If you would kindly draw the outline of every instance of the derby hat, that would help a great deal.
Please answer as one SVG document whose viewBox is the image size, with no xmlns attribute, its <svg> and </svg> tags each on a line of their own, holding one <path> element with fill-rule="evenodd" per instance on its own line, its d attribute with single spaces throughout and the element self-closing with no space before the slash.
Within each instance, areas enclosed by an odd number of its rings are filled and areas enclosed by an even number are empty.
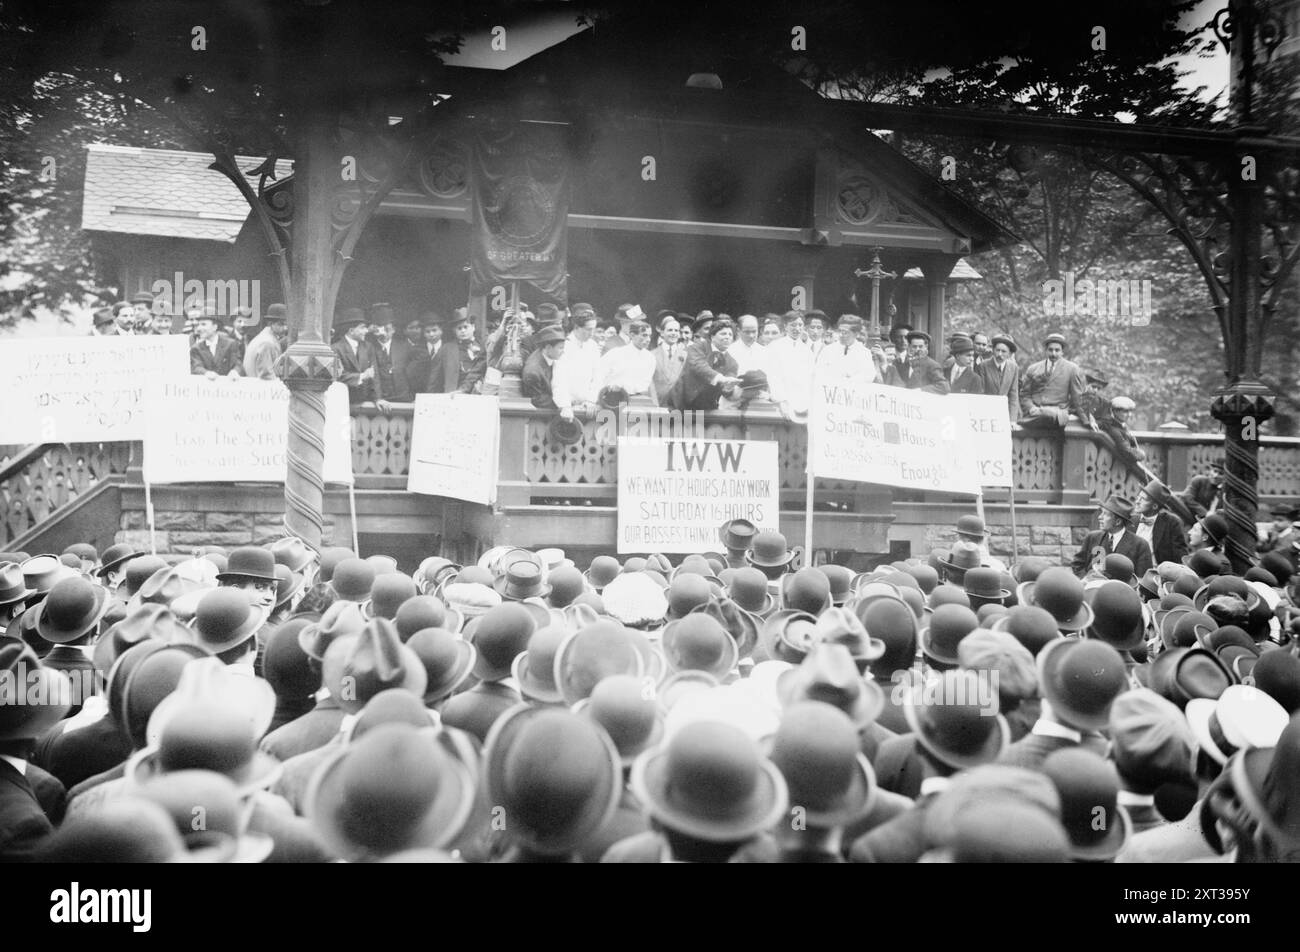
<svg viewBox="0 0 1300 952">
<path fill-rule="evenodd" d="M 581 441 L 583 434 L 583 423 L 575 419 L 566 419 L 561 416 L 557 415 L 552 417 L 547 427 L 547 436 L 550 442 L 565 446 L 574 445 Z"/>
<path fill-rule="evenodd" d="M 729 597 L 743 609 L 761 617 L 769 614 L 776 608 L 776 598 L 768 588 L 766 576 L 755 568 L 743 568 L 736 570 L 727 587 Z"/>
<path fill-rule="evenodd" d="M 526 650 L 528 642 L 539 626 L 537 618 L 522 604 L 515 602 L 505 602 L 470 620 L 464 632 L 465 638 L 474 645 L 479 655 L 473 671 L 481 681 L 496 681 L 510 676 L 512 664 L 518 654 Z M 549 614 L 543 625 L 549 624 Z"/>
<path fill-rule="evenodd" d="M 1152 663 L 1148 678 L 1150 688 L 1184 710 L 1189 701 L 1196 698 L 1218 699 L 1234 682 L 1233 676 L 1216 654 L 1201 648 L 1174 648 L 1162 652 Z"/>
<path fill-rule="evenodd" d="M 414 579 L 400 572 L 392 572 L 377 576 L 373 582 L 369 599 L 362 604 L 362 612 L 368 617 L 377 617 L 395 620 L 397 614 L 403 604 L 418 595 Z"/>
<path fill-rule="evenodd" d="M 1204 646 L 1206 639 L 1218 626 L 1209 616 L 1187 607 L 1173 609 L 1165 614 L 1160 627 L 1161 638 L 1166 648 Z"/>
<path fill-rule="evenodd" d="M 542 855 L 566 855 L 576 850 L 611 819 L 622 794 L 623 784 L 618 752 L 608 734 L 589 719 L 563 709 L 517 705 L 496 719 L 484 747 L 484 778 L 488 801 L 501 806 L 509 820 L 506 837 Z"/>
<path fill-rule="evenodd" d="M 11 605 L 15 603 L 24 601 L 37 593 L 36 589 L 27 585 L 21 566 L 15 562 L 2 562 L 0 566 L 0 606 Z"/>
<path fill-rule="evenodd" d="M 787 784 L 790 802 L 803 807 L 805 820 L 812 827 L 826 829 L 839 827 L 857 820 L 870 810 L 875 800 L 876 780 L 871 764 L 860 751 L 856 725 L 841 711 L 822 701 L 793 702 L 783 713 L 780 727 L 771 740 L 768 758 L 780 771 Z"/>
<path fill-rule="evenodd" d="M 369 599 L 376 575 L 374 567 L 364 560 L 354 557 L 348 557 L 341 560 L 334 568 L 329 584 L 339 599 L 361 603 Z"/>
<path fill-rule="evenodd" d="M 931 566 L 927 564 L 908 565 L 905 570 L 906 574 L 911 575 L 916 581 L 921 591 L 928 596 L 939 583 L 938 572 Z"/>
<path fill-rule="evenodd" d="M 736 642 L 717 619 L 703 612 L 692 612 L 683 618 L 669 622 L 662 633 L 662 647 L 670 671 L 691 670 L 703 670 L 721 681 L 734 669 L 738 660 L 738 650 Z"/>
<path fill-rule="evenodd" d="M 1132 835 L 1132 823 L 1126 809 L 1118 804 L 1119 779 L 1114 765 L 1083 747 L 1070 747 L 1056 751 L 1047 757 L 1041 768 L 1056 787 L 1061 800 L 1061 821 L 1070 839 L 1072 856 L 1076 861 L 1099 862 L 1114 859 Z"/>
<path fill-rule="evenodd" d="M 957 585 L 945 582 L 936 586 L 927 599 L 927 607 L 932 610 L 936 609 L 945 605 L 959 605 L 967 608 L 971 607 L 970 600 L 964 589 Z"/>
<path fill-rule="evenodd" d="M 252 638 L 263 622 L 262 614 L 251 606 L 245 593 L 235 588 L 220 588 L 204 593 L 198 603 L 194 617 L 190 624 L 199 645 L 215 655 L 239 646 Z"/>
<path fill-rule="evenodd" d="M 1093 622 L 1085 631 L 1085 636 L 1101 640 L 1121 651 L 1129 651 L 1138 648 L 1144 643 L 1145 623 L 1141 601 L 1134 589 L 1124 582 L 1110 580 L 1087 592 L 1094 614 Z"/>
<path fill-rule="evenodd" d="M 212 770 L 187 769 L 149 776 L 131 789 L 132 802 L 146 803 L 164 814 L 174 833 L 179 835 L 185 851 L 182 861 L 196 862 L 261 863 L 267 859 L 276 845 L 270 835 L 249 831 L 248 824 L 250 813 L 247 796 L 230 778 Z M 203 822 L 196 827 L 195 820 L 200 817 Z"/>
<path fill-rule="evenodd" d="M 1252 686 L 1230 685 L 1218 699 L 1196 698 L 1188 701 L 1184 712 L 1193 734 L 1201 749 L 1220 765 L 1226 765 L 1229 758 L 1240 750 L 1273 747 L 1288 723 L 1289 717 L 1285 709 L 1273 698 Z"/>
<path fill-rule="evenodd" d="M 1252 672 L 1252 678 L 1256 687 L 1276 699 L 1290 715 L 1294 715 L 1300 708 L 1300 659 L 1290 652 L 1280 651 L 1268 651 L 1263 653 Z"/>
<path fill-rule="evenodd" d="M 1214 545 L 1222 545 L 1229 533 L 1228 523 L 1224 516 L 1216 512 L 1208 514 L 1201 519 L 1199 523 L 1204 533 Z"/>
<path fill-rule="evenodd" d="M 624 570 L 612 556 L 598 556 L 591 561 L 587 571 L 584 576 L 594 589 L 599 593 Z"/>
<path fill-rule="evenodd" d="M 657 704 L 655 691 L 643 681 L 628 675 L 613 675 L 602 680 L 595 688 L 590 697 L 574 705 L 574 711 L 592 720 L 602 728 L 613 742 L 623 767 L 630 767 L 637 756 L 661 742 L 664 731 L 663 713 Z"/>
<path fill-rule="evenodd" d="M 846 567 L 832 563 L 825 563 L 815 568 L 826 576 L 830 585 L 830 602 L 832 606 L 843 606 L 851 595 L 853 573 Z"/>
<path fill-rule="evenodd" d="M 670 621 L 682 618 L 697 608 L 707 603 L 714 594 L 714 590 L 706 576 L 689 573 L 677 573 L 668 587 L 667 598 L 668 605 L 665 617 Z"/>
<path fill-rule="evenodd" d="M 566 637 L 557 650 L 555 658 L 555 681 L 566 704 L 571 706 L 590 695 L 595 686 L 604 678 L 616 674 L 627 674 L 639 678 L 646 674 L 646 658 L 633 636 L 633 632 L 614 620 L 602 620 L 576 631 Z"/>
<path fill-rule="evenodd" d="M 752 546 L 745 556 L 747 562 L 751 565 L 757 567 L 775 568 L 789 565 L 797 553 L 789 548 L 785 536 L 774 530 L 760 530 L 753 538 Z"/>
<path fill-rule="evenodd" d="M 689 837 L 708 842 L 732 842 L 746 840 L 771 827 L 784 814 L 789 797 L 785 781 L 778 768 L 763 757 L 755 741 L 734 725 L 702 721 L 684 725 L 668 742 L 639 756 L 632 767 L 631 789 L 653 818 L 668 828 Z"/>
<path fill-rule="evenodd" d="M 1138 582 L 1132 560 L 1119 553 L 1110 553 L 1103 561 L 1101 571 L 1105 578 L 1122 582 L 1130 586 L 1136 586 Z"/>
<path fill-rule="evenodd" d="M 305 800 L 308 819 L 334 854 L 355 861 L 386 856 L 405 850 L 448 847 L 465 828 L 473 811 L 477 773 L 470 755 L 452 731 L 399 723 L 381 724 L 357 740 L 334 751 L 314 772 Z"/>
<path fill-rule="evenodd" d="M 1021 583 L 1017 589 L 1017 600 L 1020 605 L 1042 607 L 1055 618 L 1058 630 L 1065 632 L 1081 631 L 1091 625 L 1094 619 L 1093 610 L 1086 602 L 1082 583 L 1066 567 L 1052 567 L 1042 571 L 1035 580 Z"/>
<path fill-rule="evenodd" d="M 77 641 L 94 630 L 109 606 L 108 590 L 77 576 L 57 582 L 43 601 L 32 610 L 36 613 L 36 631 L 45 640 L 54 644 L 65 644 Z"/>
<path fill-rule="evenodd" d="M 332 582 L 333 574 L 338 565 L 347 559 L 354 558 L 355 554 L 352 550 L 345 547 L 335 546 L 322 550 L 320 558 L 320 568 L 318 574 L 318 580 L 327 583 Z"/>
<path fill-rule="evenodd" d="M 986 534 L 986 527 L 984 521 L 977 515 L 968 514 L 958 517 L 955 527 L 958 536 L 982 542 Z"/>
<path fill-rule="evenodd" d="M 0 638 L 0 719 L 0 741 L 26 740 L 38 738 L 61 721 L 71 710 L 74 700 L 73 686 L 66 674 L 43 665 L 31 648 L 15 638 Z"/>
<path fill-rule="evenodd" d="M 94 812 L 86 812 L 69 818 L 38 847 L 37 863 L 155 863 L 180 862 L 186 859 L 186 847 L 171 816 L 160 805 L 138 797 L 125 797 L 98 804 Z"/>
<path fill-rule="evenodd" d="M 969 607 L 953 604 L 944 604 L 935 609 L 931 615 L 928 627 L 922 630 L 920 636 L 920 649 L 929 662 L 956 667 L 959 663 L 958 647 L 962 639 L 979 627 L 978 617 Z"/>
<path fill-rule="evenodd" d="M 830 583 L 828 577 L 818 569 L 809 567 L 800 569 L 781 578 L 781 589 L 782 608 L 818 615 L 831 605 Z"/>
<path fill-rule="evenodd" d="M 218 581 L 253 579 L 275 582 L 277 578 L 274 568 L 276 562 L 271 552 L 259 546 L 238 547 L 230 553 L 225 570 L 217 575 Z"/>
<path fill-rule="evenodd" d="M 298 633 L 298 642 L 305 654 L 317 661 L 323 661 L 326 653 L 332 643 L 342 637 L 359 634 L 366 624 L 366 620 L 357 602 L 341 601 L 332 604 L 323 612 L 319 620 L 300 629 Z"/>
<path fill-rule="evenodd" d="M 1198 577 L 1197 582 L 1198 586 L 1201 581 L 1222 574 L 1224 567 L 1223 559 L 1220 554 L 1208 549 L 1198 549 L 1183 558 L 1183 563 Z M 1172 584 L 1177 584 L 1186 578 L 1184 574 Z M 1194 594 L 1194 590 L 1189 594 Z"/>
<path fill-rule="evenodd" d="M 1100 730 L 1107 725 L 1112 702 L 1129 686 L 1123 659 L 1115 649 L 1102 641 L 1059 638 L 1044 646 L 1037 656 L 1040 691 L 1060 720 L 1077 729 Z"/>
<path fill-rule="evenodd" d="M 782 673 L 777 680 L 777 694 L 784 708 L 801 701 L 813 700 L 827 703 L 846 714 L 857 728 L 864 729 L 875 721 L 885 706 L 884 692 L 876 682 L 861 675 L 847 648 L 843 645 L 819 643 L 813 647 L 800 664 Z"/>
<path fill-rule="evenodd" d="M 555 659 L 561 644 L 572 633 L 565 625 L 552 624 L 536 630 L 528 640 L 526 649 L 517 655 L 510 666 L 512 674 L 518 684 L 521 695 L 529 700 L 542 704 L 564 704 L 564 698 L 555 682 Z"/>
<path fill-rule="evenodd" d="M 342 636 L 329 645 L 322 662 L 322 682 L 342 709 L 349 713 L 358 713 L 370 698 L 384 690 L 402 688 L 422 697 L 427 685 L 425 670 L 420 658 L 408 647 L 403 645 L 392 622 L 379 618 L 368 621 L 359 633 Z"/>
<path fill-rule="evenodd" d="M 118 568 L 124 563 L 132 559 L 145 554 L 128 543 L 119 543 L 111 546 L 102 554 L 100 567 L 96 571 L 96 575 L 102 576 L 111 571 Z"/>
<path fill-rule="evenodd" d="M 470 677 L 477 658 L 477 652 L 473 645 L 448 630 L 436 628 L 427 628 L 413 634 L 406 642 L 406 647 L 410 649 L 424 667 L 426 678 L 423 700 L 424 705 L 433 705 L 451 696 Z"/>
<path fill-rule="evenodd" d="M 985 604 L 994 603 L 1000 604 L 1013 593 L 1002 586 L 1001 574 L 997 569 L 984 567 L 975 567 L 964 572 L 963 587 L 973 607 L 980 607 Z"/>
<path fill-rule="evenodd" d="M 931 685 L 916 685 L 906 695 L 903 711 L 907 724 L 923 748 L 943 764 L 959 770 L 972 768 L 996 760 L 1010 742 L 1009 725 L 1000 713 L 990 717 L 979 702 L 981 681 L 977 672 L 968 670 L 949 670 L 941 673 L 939 681 Z"/>
<path fill-rule="evenodd" d="M 915 614 L 902 599 L 878 598 L 867 603 L 855 605 L 855 612 L 869 637 L 882 643 L 885 649 L 880 658 L 874 660 L 871 664 L 883 674 L 891 674 L 896 671 L 910 668 L 915 659 L 918 636 L 918 623 Z"/>
<path fill-rule="evenodd" d="M 393 573 L 398 571 L 398 564 L 396 559 L 388 555 L 376 554 L 369 555 L 364 560 L 374 568 L 377 577 L 387 574 Z"/>
<path fill-rule="evenodd" d="M 550 590 L 547 600 L 551 608 L 562 609 L 568 606 L 586 590 L 586 582 L 581 572 L 571 565 L 555 567 L 549 571 L 546 580 Z"/>
<path fill-rule="evenodd" d="M 807 613 L 782 608 L 768 616 L 760 633 L 761 642 L 769 659 L 783 661 L 798 665 L 818 642 L 816 617 Z"/>
<path fill-rule="evenodd" d="M 271 686 L 278 698 L 298 699 L 311 697 L 319 691 L 322 683 L 320 669 L 312 664 L 309 655 L 303 650 L 298 637 L 301 631 L 309 625 L 319 621 L 320 615 L 303 614 L 289 618 L 276 627 L 267 638 L 262 655 L 262 675 Z"/>
</svg>

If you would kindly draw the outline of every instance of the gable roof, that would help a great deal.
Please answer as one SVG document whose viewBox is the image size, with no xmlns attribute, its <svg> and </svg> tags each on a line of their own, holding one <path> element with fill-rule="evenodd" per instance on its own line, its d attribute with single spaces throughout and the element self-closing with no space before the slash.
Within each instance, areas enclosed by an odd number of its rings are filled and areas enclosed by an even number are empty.
<svg viewBox="0 0 1300 952">
<path fill-rule="evenodd" d="M 126 147 L 95 144 L 88 147 L 84 185 L 82 226 L 85 230 L 167 237 L 234 242 L 250 210 L 239 190 L 222 174 L 212 169 L 213 155 L 206 153 Z M 257 157 L 238 156 L 235 161 L 241 170 L 248 171 L 264 161 Z M 291 160 L 277 162 L 277 173 L 282 179 L 292 171 Z"/>
</svg>

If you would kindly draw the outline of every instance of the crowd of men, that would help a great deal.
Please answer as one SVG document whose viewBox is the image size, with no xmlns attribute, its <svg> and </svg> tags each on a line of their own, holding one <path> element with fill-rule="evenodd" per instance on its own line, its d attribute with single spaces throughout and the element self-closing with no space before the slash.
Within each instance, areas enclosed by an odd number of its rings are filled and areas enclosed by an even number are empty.
<svg viewBox="0 0 1300 952">
<path fill-rule="evenodd" d="M 1237 574 L 1224 556 L 1216 495 L 1208 494 L 1185 555 L 1166 558 L 1159 521 L 1176 497 L 1156 482 L 1137 504 L 1111 496 L 1071 567 L 1024 557 L 1009 569 L 990 555 L 983 521 L 962 515 L 952 546 L 859 573 L 836 563 L 805 567 L 781 534 L 738 519 L 719 527 L 715 552 L 679 557 L 598 555 L 581 569 L 559 549 L 491 548 L 472 566 L 431 555 L 406 575 L 393 558 L 330 547 L 317 554 L 299 540 L 153 556 L 121 542 L 102 552 L 80 543 L 57 555 L 0 552 L 0 858 L 7 861 L 396 862 L 1016 862 L 1297 861 L 1300 844 L 1300 523 L 1278 516 L 1254 565 Z"/>
<path fill-rule="evenodd" d="M 536 405 L 570 418 L 587 408 L 632 400 L 686 410 L 737 409 L 757 399 L 770 400 L 791 420 L 805 417 L 815 381 L 875 382 L 938 394 L 962 393 L 1006 396 L 1010 420 L 1028 428 L 1063 426 L 1071 419 L 1109 436 L 1117 453 L 1134 465 L 1145 457 L 1127 426 L 1135 404 L 1128 396 L 1103 397 L 1109 381 L 1102 370 L 1086 370 L 1065 355 L 1069 343 L 1058 333 L 1043 339 L 1044 358 L 1020 367 L 1016 341 L 1005 335 L 951 334 L 941 361 L 931 354 L 932 340 L 928 333 L 897 323 L 876 339 L 860 316 L 846 313 L 833 320 L 817 309 L 758 316 L 660 311 L 652 321 L 638 305 L 622 304 L 611 318 L 601 319 L 591 305 L 521 307 L 492 315 L 484 341 L 464 307 L 445 318 L 432 310 L 401 317 L 391 304 L 341 308 L 333 320 L 334 348 L 353 405 L 406 403 L 422 392 L 493 393 L 511 353 L 521 362 L 522 393 Z M 285 306 L 273 303 L 260 318 L 245 307 L 223 316 L 212 302 L 187 310 L 182 324 L 173 320 L 167 307 L 144 294 L 94 313 L 95 334 L 188 334 L 192 373 L 275 379 L 275 361 L 289 343 Z"/>
</svg>

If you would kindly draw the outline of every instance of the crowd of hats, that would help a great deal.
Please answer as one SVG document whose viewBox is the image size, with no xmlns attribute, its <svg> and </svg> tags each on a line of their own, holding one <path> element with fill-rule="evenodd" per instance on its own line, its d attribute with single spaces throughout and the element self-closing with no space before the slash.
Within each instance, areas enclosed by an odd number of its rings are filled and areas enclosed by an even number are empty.
<svg viewBox="0 0 1300 952">
<path fill-rule="evenodd" d="M 560 549 L 493 548 L 470 566 L 429 556 L 408 576 L 392 558 L 331 547 L 317 554 L 297 540 L 159 558 L 119 544 L 101 554 L 82 544 L 58 556 L 0 552 L 0 607 L 11 620 L 0 644 L 0 670 L 30 693 L 0 695 L 0 750 L 65 791 L 45 831 L 29 843 L 0 838 L 6 858 L 70 861 L 306 862 L 311 861 L 1098 861 L 1140 859 L 1155 836 L 1192 844 L 1186 858 L 1295 858 L 1300 847 L 1300 624 L 1292 621 L 1298 590 L 1285 564 L 1233 576 L 1219 558 L 1161 564 L 1139 579 L 1127 559 L 1113 555 L 1085 578 L 1032 556 L 1007 571 L 987 558 L 980 519 L 963 515 L 953 547 L 857 573 L 837 564 L 806 566 L 781 534 L 736 519 L 719 528 L 717 553 L 597 558 L 581 568 Z"/>
</svg>

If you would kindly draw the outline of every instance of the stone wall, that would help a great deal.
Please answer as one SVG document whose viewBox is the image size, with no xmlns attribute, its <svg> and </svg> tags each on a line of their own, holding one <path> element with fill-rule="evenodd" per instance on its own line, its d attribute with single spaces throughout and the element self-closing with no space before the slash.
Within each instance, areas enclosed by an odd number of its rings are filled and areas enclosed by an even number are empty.
<svg viewBox="0 0 1300 952">
<path fill-rule="evenodd" d="M 1018 551 L 1020 556 L 1032 555 L 1044 557 L 1054 562 L 1068 565 L 1081 546 L 1090 528 L 1085 526 L 1024 525 L 1018 524 Z M 1012 557 L 1012 537 L 1010 524 L 991 523 L 987 525 L 989 550 L 991 555 L 1006 561 Z M 927 525 L 923 536 L 927 547 L 925 552 L 913 551 L 914 555 L 924 557 L 932 547 L 948 548 L 959 539 L 951 525 Z"/>
<path fill-rule="evenodd" d="M 229 548 L 245 545 L 266 543 L 286 536 L 282 514 L 214 511 L 183 511 L 155 509 L 156 544 L 159 552 L 178 553 L 204 546 L 221 546 Z M 150 540 L 145 512 L 125 510 L 121 514 L 120 527 L 115 540 L 148 549 Z M 324 544 L 332 545 L 336 527 L 334 522 L 326 519 L 323 531 Z"/>
</svg>

